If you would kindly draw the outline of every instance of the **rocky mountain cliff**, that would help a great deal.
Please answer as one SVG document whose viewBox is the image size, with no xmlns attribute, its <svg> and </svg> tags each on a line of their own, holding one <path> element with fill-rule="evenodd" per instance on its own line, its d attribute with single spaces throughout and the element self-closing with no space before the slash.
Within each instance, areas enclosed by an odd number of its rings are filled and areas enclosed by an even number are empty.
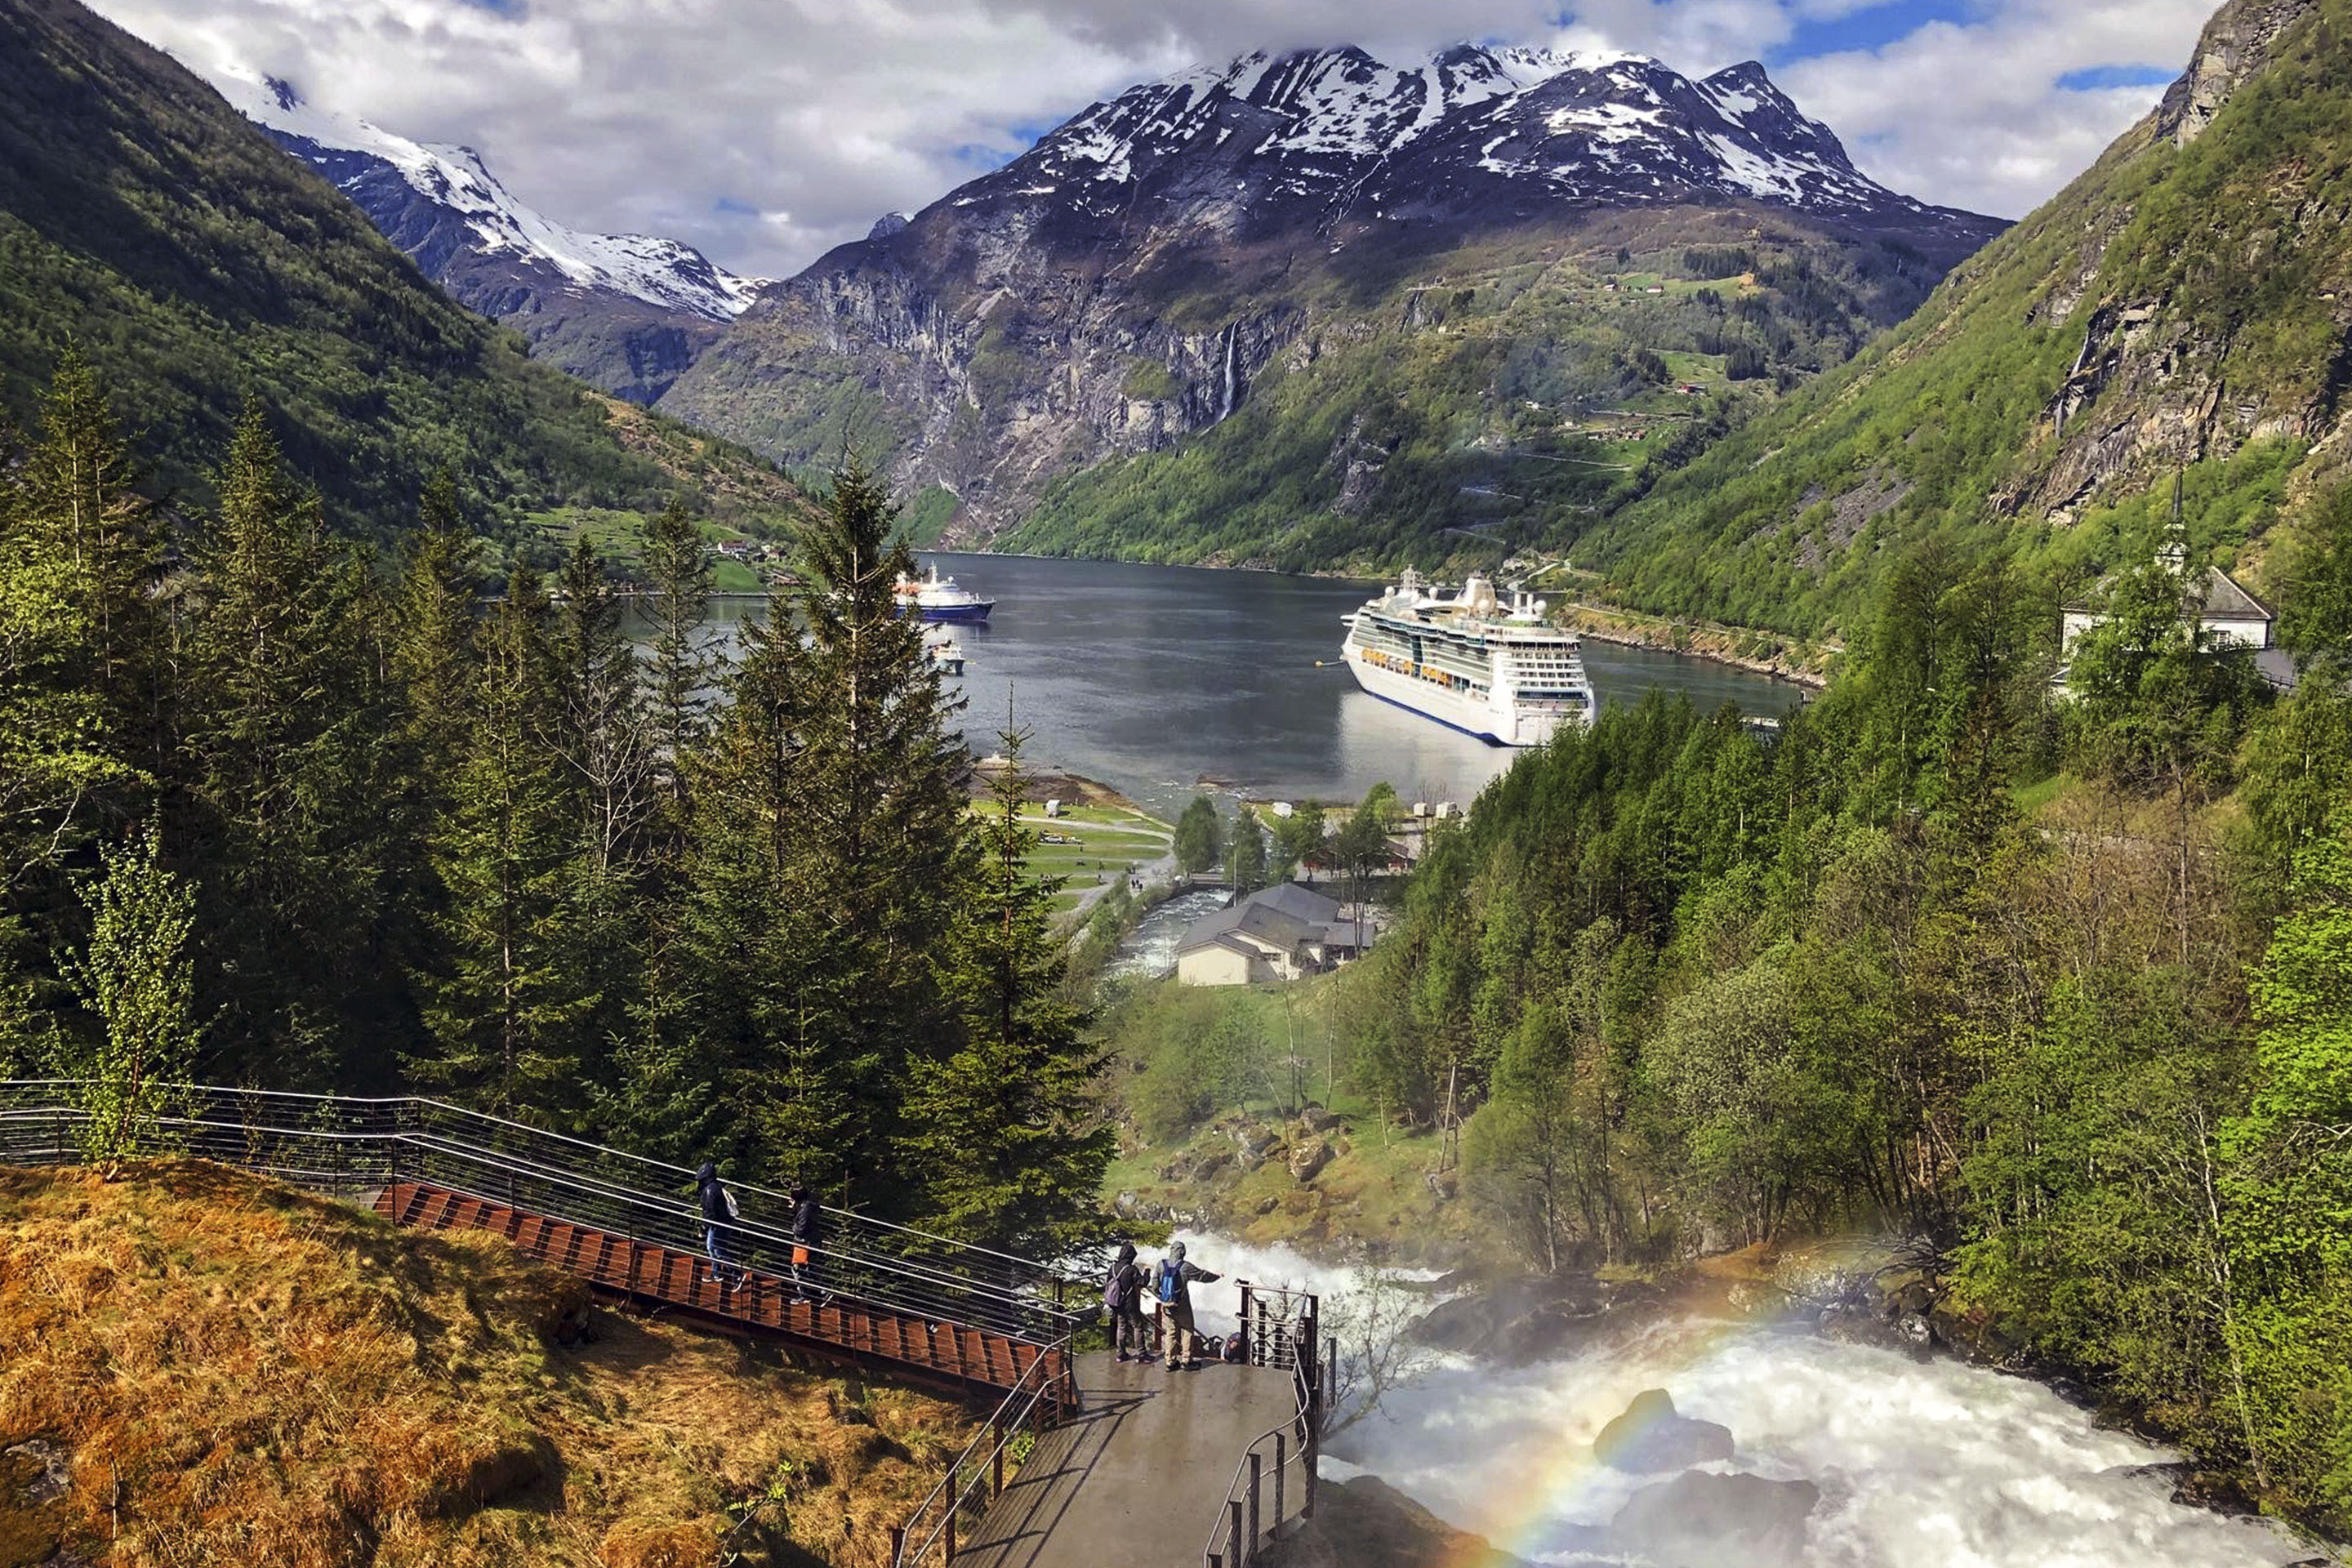
<svg viewBox="0 0 2352 1568">
<path fill-rule="evenodd" d="M 540 358 L 620 396 L 649 405 L 751 303 L 760 281 L 734 276 L 679 241 L 648 236 L 590 234 L 557 223 L 508 192 L 474 149 L 421 143 L 311 103 L 289 81 L 246 71 L 224 74 L 216 83 L 226 98 L 287 151 L 314 166 L 357 204 L 379 230 L 462 304 L 522 331 Z"/>
<path fill-rule="evenodd" d="M 985 538 L 1028 516 L 1055 483 L 1109 458 L 1163 453 L 1234 417 L 1278 379 L 1324 379 L 1347 353 L 1390 329 L 1434 329 L 1475 314 L 1479 286 L 1530 263 L 1537 272 L 1506 285 L 1513 300 L 1528 289 L 1590 284 L 1591 323 L 1553 323 L 1602 363 L 1640 352 L 1639 334 L 1581 331 L 1598 321 L 1605 278 L 1643 271 L 1635 297 L 1680 296 L 1661 268 L 1683 282 L 1719 279 L 1717 310 L 1745 310 L 1752 339 L 1694 323 L 1686 342 L 1669 332 L 1663 346 L 1706 355 L 1727 370 L 1738 340 L 1756 354 L 1749 380 L 1839 363 L 1873 327 L 1900 319 L 1951 265 L 2001 226 L 1888 192 L 1856 171 L 1829 129 L 1809 120 L 1748 63 L 1694 82 L 1650 58 L 1460 47 L 1393 67 L 1356 49 L 1251 57 L 1138 87 L 1071 119 L 1015 160 L 772 289 L 677 384 L 663 407 L 788 460 L 809 461 L 836 448 L 845 436 L 879 450 L 908 487 L 938 486 L 960 500 L 959 531 Z M 1318 513 L 1381 510 L 1371 455 L 1408 446 L 1417 430 L 1359 428 L 1351 444 L 1365 448 L 1351 489 L 1350 466 L 1317 404 L 1314 462 L 1329 469 L 1300 501 Z M 1492 364 L 1462 370 L 1471 421 L 1516 401 Z M 1609 403 L 1675 378 L 1663 359 L 1633 383 L 1609 373 L 1572 376 Z M 1180 521 L 1151 547 L 1164 554 L 1251 553 L 1221 543 L 1191 549 Z M 1255 420 L 1260 441 L 1287 447 L 1304 437 L 1295 419 Z M 1704 248 L 1722 265 L 1685 268 Z"/>
<path fill-rule="evenodd" d="M 1937 530 L 1982 547 L 2013 545 L 2062 576 L 2087 576 L 2143 548 L 2179 472 L 2193 545 L 2228 565 L 2253 570 L 2273 521 L 2343 467 L 2352 437 L 2352 0 L 2231 0 L 2207 26 L 2188 70 L 2153 111 L 2064 191 L 1963 266 L 1913 319 L 1826 384 L 1759 421 L 1613 519 L 1580 531 L 1579 561 L 1608 563 L 1615 592 L 1641 606 L 1806 633 L 1847 624 L 1897 542 Z"/>
</svg>

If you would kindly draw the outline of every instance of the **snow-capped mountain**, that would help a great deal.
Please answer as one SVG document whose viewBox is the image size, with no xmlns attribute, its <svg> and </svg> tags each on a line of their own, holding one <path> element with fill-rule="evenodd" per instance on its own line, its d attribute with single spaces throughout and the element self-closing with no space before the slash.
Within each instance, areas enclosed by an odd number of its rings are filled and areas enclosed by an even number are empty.
<svg viewBox="0 0 2352 1568">
<path fill-rule="evenodd" d="M 307 101 L 291 83 L 256 72 L 224 73 L 215 84 L 234 106 L 352 197 L 383 233 L 464 304 L 522 330 L 542 357 L 621 395 L 650 403 L 723 327 L 750 306 L 764 281 L 730 274 L 689 245 L 655 236 L 591 234 L 560 224 L 512 195 L 471 148 L 420 142 Z"/>
<path fill-rule="evenodd" d="M 1144 201 L 1197 198 L 1183 174 L 1204 166 L 1247 171 L 1249 227 L 1315 206 L 1327 223 L 1349 216 L 1390 220 L 1451 216 L 1482 203 L 1527 195 L 1561 204 L 1615 205 L 1719 195 L 1845 215 L 1923 216 L 1940 211 L 1882 187 L 1854 168 L 1833 132 L 1803 115 L 1753 61 L 1695 81 L 1642 55 L 1459 47 L 1404 66 L 1388 65 L 1356 48 L 1243 58 L 1132 89 L 1073 118 L 1022 157 L 951 197 L 957 206 L 1052 198 L 1077 212 L 1104 216 Z"/>
<path fill-rule="evenodd" d="M 1019 523 L 1066 478 L 1107 458 L 1163 450 L 1252 411 L 1261 387 L 1284 378 L 1284 404 L 1240 425 L 1271 444 L 1238 459 L 1361 516 L 1387 451 L 1436 448 L 1488 421 L 1482 450 L 1512 446 L 1510 421 L 1567 387 L 1618 388 L 1628 354 L 1681 352 L 1790 382 L 1839 362 L 1873 329 L 1897 320 L 2002 224 L 1902 196 L 1861 174 L 1830 129 L 1804 116 L 1753 62 L 1695 80 L 1643 56 L 1458 46 L 1398 65 L 1352 47 L 1244 58 L 1138 86 L 1077 113 L 1020 156 L 912 215 L 892 215 L 761 297 L 664 397 L 662 408 L 793 461 L 818 461 L 848 433 L 890 460 L 901 484 L 952 491 L 964 539 Z M 1183 513 L 1186 472 L 1167 468 L 1168 493 L 1136 497 L 1136 510 Z M 1394 343 L 1397 370 L 1370 345 L 1423 330 L 1457 334 L 1444 351 Z M 1600 281 L 1618 270 L 1650 272 L 1637 306 Z M 1439 385 L 1391 385 L 1424 373 L 1423 353 L 1455 363 Z M 1689 269 L 1726 255 L 1756 258 L 1727 278 Z M 1500 315 L 1536 273 L 1546 279 L 1530 302 L 1505 326 Z M 1720 284 L 1687 300 L 1654 275 Z M 1403 408 L 1446 409 L 1444 430 L 1413 425 Z M 1448 311 L 1480 316 L 1477 327 L 1442 325 Z"/>
</svg>

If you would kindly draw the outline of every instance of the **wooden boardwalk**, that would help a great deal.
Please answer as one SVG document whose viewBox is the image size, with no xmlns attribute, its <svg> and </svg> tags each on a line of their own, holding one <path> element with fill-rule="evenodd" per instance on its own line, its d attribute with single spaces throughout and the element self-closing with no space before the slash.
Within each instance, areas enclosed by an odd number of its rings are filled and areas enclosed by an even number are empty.
<svg viewBox="0 0 2352 1568">
<path fill-rule="evenodd" d="M 1242 1455 L 1259 1436 L 1291 1420 L 1297 1409 L 1293 1374 L 1286 1370 L 1210 1363 L 1196 1371 L 1170 1374 L 1159 1367 L 1116 1363 L 1108 1352 L 1090 1352 L 1076 1358 L 1081 1405 L 1076 1416 L 1045 1436 L 969 1539 L 957 1542 L 956 1568 L 1197 1568 Z M 1301 1463 L 1294 1457 L 1286 1469 L 1282 1518 L 1297 1517 L 1306 1503 Z M 1268 1504 L 1264 1523 L 1269 1531 L 1276 1523 Z"/>
<path fill-rule="evenodd" d="M 1048 1377 L 1060 1374 L 1063 1353 L 1003 1334 L 837 1297 L 818 1301 L 796 1299 L 788 1282 L 754 1273 L 746 1287 L 724 1293 L 700 1255 L 530 1213 L 426 1184 L 399 1181 L 378 1194 L 374 1209 L 397 1223 L 425 1228 L 472 1228 L 497 1232 L 530 1255 L 582 1278 L 600 1291 L 644 1305 L 663 1307 L 718 1329 L 768 1339 L 961 1396 L 992 1398 L 1012 1388 L 1036 1361 L 1046 1359 Z"/>
</svg>

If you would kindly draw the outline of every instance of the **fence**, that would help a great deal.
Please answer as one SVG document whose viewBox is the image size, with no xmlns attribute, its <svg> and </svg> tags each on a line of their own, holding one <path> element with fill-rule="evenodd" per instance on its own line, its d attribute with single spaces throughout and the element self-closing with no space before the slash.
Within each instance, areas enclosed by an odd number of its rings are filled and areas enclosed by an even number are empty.
<svg viewBox="0 0 2352 1568">
<path fill-rule="evenodd" d="M 976 1524 L 1005 1487 L 1008 1458 L 1015 1472 L 1041 1436 L 1068 1417 L 1074 1404 L 1067 1378 L 1050 1376 L 1042 1359 L 1023 1376 L 950 1468 L 946 1476 L 911 1513 L 908 1524 L 890 1530 L 890 1568 L 919 1568 L 934 1558 L 942 1564 L 951 1563 L 956 1555 L 959 1524 Z"/>
<path fill-rule="evenodd" d="M 1297 1407 L 1292 1419 L 1255 1437 L 1242 1455 L 1202 1552 L 1203 1568 L 1254 1568 L 1263 1546 L 1281 1530 L 1294 1486 L 1305 1518 L 1313 1516 L 1321 1431 L 1331 1371 L 1320 1333 L 1319 1299 L 1314 1292 L 1258 1287 L 1240 1280 L 1240 1329 L 1248 1363 L 1291 1371 Z"/>
<path fill-rule="evenodd" d="M 651 1246 L 699 1253 L 707 1237 L 690 1170 L 432 1100 L 412 1098 L 353 1099 L 184 1085 L 173 1089 L 161 1133 L 170 1147 L 317 1192 L 363 1194 L 404 1183 L 423 1183 L 520 1210 L 567 1220 Z M 728 1226 L 740 1262 L 751 1269 L 912 1317 L 959 1323 L 1065 1352 L 1084 1315 L 1064 1309 L 1071 1289 L 1062 1269 L 840 1210 L 826 1209 L 824 1244 L 809 1247 L 790 1234 L 790 1197 L 770 1188 L 730 1180 L 743 1213 Z M 68 1163 L 79 1161 L 78 1084 L 68 1080 L 0 1080 L 0 1163 Z M 795 1268 L 793 1251 L 805 1246 L 809 1262 Z"/>
</svg>

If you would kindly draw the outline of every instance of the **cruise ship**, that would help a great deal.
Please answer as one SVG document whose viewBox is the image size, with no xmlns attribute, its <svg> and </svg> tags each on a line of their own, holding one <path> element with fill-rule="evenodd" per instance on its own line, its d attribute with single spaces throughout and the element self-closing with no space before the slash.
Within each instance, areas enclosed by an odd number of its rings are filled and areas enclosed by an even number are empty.
<svg viewBox="0 0 2352 1568">
<path fill-rule="evenodd" d="M 1451 597 L 1408 569 L 1397 585 L 1349 616 L 1343 657 L 1363 690 L 1494 744 L 1515 746 L 1542 745 L 1562 727 L 1591 724 L 1596 705 L 1576 637 L 1547 623 L 1545 601 L 1516 591 L 1506 605 L 1486 579 L 1474 575 Z"/>
<path fill-rule="evenodd" d="M 895 586 L 902 610 L 912 610 L 927 622 L 987 622 L 994 603 L 958 585 L 952 577 L 941 578 L 934 563 L 926 580 L 901 576 Z"/>
</svg>

